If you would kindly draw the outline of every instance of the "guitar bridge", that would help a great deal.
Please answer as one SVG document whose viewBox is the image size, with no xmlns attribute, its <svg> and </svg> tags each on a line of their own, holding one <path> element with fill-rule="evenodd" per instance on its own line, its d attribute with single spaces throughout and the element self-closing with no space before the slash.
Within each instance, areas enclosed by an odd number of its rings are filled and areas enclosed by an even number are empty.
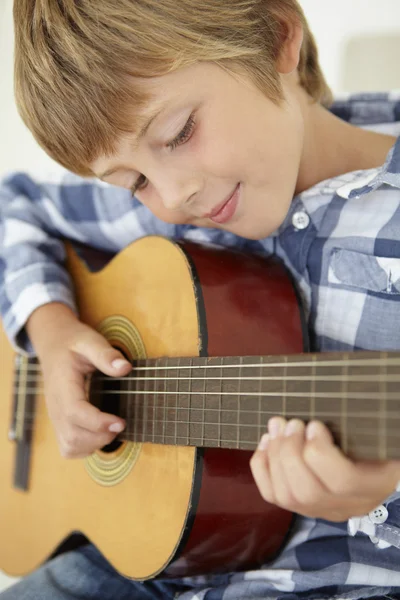
<svg viewBox="0 0 400 600">
<path fill-rule="evenodd" d="M 16 355 L 15 362 L 15 379 L 13 403 L 12 417 L 8 435 L 9 440 L 15 443 L 16 447 L 13 482 L 14 487 L 25 491 L 28 490 L 29 484 L 30 462 L 35 406 L 36 388 L 38 361 L 34 358 L 30 358 L 20 355 Z"/>
</svg>

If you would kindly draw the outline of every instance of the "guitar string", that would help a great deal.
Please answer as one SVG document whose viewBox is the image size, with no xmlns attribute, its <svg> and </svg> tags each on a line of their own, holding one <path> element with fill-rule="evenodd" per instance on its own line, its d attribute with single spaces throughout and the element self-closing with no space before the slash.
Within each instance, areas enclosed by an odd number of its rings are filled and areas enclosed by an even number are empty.
<svg viewBox="0 0 400 600">
<path fill-rule="evenodd" d="M 191 420 L 179 419 L 178 413 L 185 413 L 190 412 L 193 416 L 195 411 L 203 412 L 201 407 L 197 408 L 172 407 L 166 406 L 166 413 L 174 412 L 175 418 L 172 418 L 170 413 L 165 420 L 152 418 L 151 411 L 155 409 L 155 406 L 151 406 L 149 412 L 150 414 L 145 422 L 162 423 L 189 423 L 195 426 L 202 425 L 203 420 Z M 365 428 L 359 420 L 372 419 L 377 418 L 377 413 L 354 412 L 345 414 L 347 418 L 353 418 L 357 419 L 357 433 L 375 431 L 375 429 Z M 243 418 L 247 415 L 253 415 L 263 417 L 269 417 L 279 414 L 279 409 L 275 410 L 249 411 L 240 409 L 240 413 Z M 228 421 L 224 422 L 218 421 L 208 421 L 203 424 L 220 426 L 221 425 L 233 427 L 249 427 L 254 428 L 259 426 L 253 423 L 234 423 Z M 38 411 L 23 413 L 27 422 L 40 421 L 44 418 L 48 418 L 46 412 L 42 414 Z M 339 418 L 343 416 L 341 412 L 331 411 L 322 411 L 318 413 L 318 419 Z M 289 412 L 299 418 L 310 419 L 310 411 L 304 410 L 296 410 L 295 408 Z M 207 408 L 205 410 L 207 414 L 211 413 L 226 414 L 234 414 L 231 409 Z M 392 423 L 390 422 L 400 420 L 400 415 L 396 412 L 386 411 L 386 418 L 391 420 L 388 422 L 389 430 Z M 130 418 L 125 420 L 127 425 L 138 422 L 144 422 L 144 415 L 140 415 L 139 419 Z M 134 402 L 135 409 L 143 409 L 145 405 Z M 398 434 L 398 423 L 396 422 L 392 427 L 397 436 Z"/>
<path fill-rule="evenodd" d="M 227 448 L 228 446 L 233 449 L 249 450 L 253 451 L 256 447 L 262 432 L 260 432 L 254 441 L 241 440 L 241 447 L 237 447 L 237 437 L 235 440 L 227 438 L 220 439 L 208 437 L 205 445 L 200 436 L 191 435 L 186 432 L 181 435 L 176 436 L 167 434 L 165 437 L 176 443 L 171 445 L 201 447 L 204 445 L 217 448 L 223 445 Z M 147 439 L 138 439 L 142 434 L 122 434 L 116 438 L 120 441 L 131 441 L 135 443 L 155 443 L 163 445 L 169 445 L 162 439 L 164 435 L 149 433 Z M 371 441 L 368 441 L 368 445 L 356 444 L 357 456 L 364 452 L 371 458 L 376 458 L 371 447 Z M 395 451 L 399 452 L 398 444 L 395 444 L 394 447 L 387 446 L 386 452 L 391 453 Z M 398 455 L 390 457 L 393 458 L 400 458 Z M 396 432 L 390 437 L 396 436 Z"/>
<path fill-rule="evenodd" d="M 201 427 L 203 425 L 211 427 L 236 428 L 251 430 L 263 431 L 266 429 L 266 425 L 260 428 L 258 424 L 240 424 L 231 422 L 209 421 L 193 421 L 174 419 L 164 419 L 153 420 L 151 417 L 146 420 L 146 425 L 159 425 L 157 424 L 175 426 L 175 424 L 185 426 Z M 377 437 L 378 432 L 377 428 L 356 427 L 355 433 L 359 436 L 360 434 Z M 27 431 L 33 430 L 33 427 L 29 427 L 30 424 L 42 421 L 43 416 L 48 422 L 49 418 L 46 413 L 42 415 L 38 414 L 33 416 L 33 419 L 26 419 Z M 398 440 L 398 425 L 392 427 L 391 431 L 387 430 L 386 438 L 392 437 Z M 127 423 L 128 426 L 134 423 L 138 423 L 136 419 L 130 419 Z M 136 436 L 130 432 L 122 433 L 123 437 L 129 435 Z M 138 421 L 143 424 L 143 419 L 139 418 Z M 136 434 L 143 435 L 143 432 L 138 431 Z M 310 415 L 303 413 L 305 418 Z M 264 413 L 267 414 L 277 414 L 272 412 L 273 413 Z M 150 437 L 154 434 L 150 433 Z M 181 437 L 178 433 L 177 437 Z M 169 437 L 174 437 L 170 435 Z"/>
<path fill-rule="evenodd" d="M 282 377 L 215 377 L 211 378 L 181 377 L 162 378 L 158 377 L 126 377 L 117 378 L 102 376 L 97 376 L 96 380 L 112 382 L 127 381 L 152 381 L 165 383 L 169 379 L 174 381 L 178 380 L 200 381 L 204 382 L 206 380 L 221 381 L 244 380 L 260 381 L 282 380 Z M 238 368 L 238 364 L 201 365 L 193 366 L 179 364 L 181 365 L 133 367 L 135 371 L 156 371 L 194 369 L 205 369 L 216 368 L 220 369 L 229 368 Z M 288 380 L 305 381 L 342 381 L 357 382 L 376 381 L 376 377 L 372 376 L 362 376 L 348 375 L 344 377 L 339 375 L 329 377 L 323 376 L 309 377 L 305 376 L 289 377 L 284 378 Z M 384 361 L 373 359 L 353 359 L 344 362 L 349 365 L 353 366 L 370 367 L 374 365 L 381 366 L 383 361 L 396 366 L 399 361 L 394 358 L 389 358 Z M 282 367 L 282 363 L 258 363 L 257 365 L 249 364 L 243 364 L 242 368 L 251 368 L 258 367 L 271 368 Z M 318 361 L 319 366 L 334 367 L 343 366 L 343 361 Z M 138 390 L 135 392 L 131 392 L 119 390 L 107 390 L 106 394 L 116 393 L 120 395 L 123 393 L 132 395 L 145 394 L 145 391 Z M 349 393 L 345 394 L 319 393 L 319 397 L 334 397 L 354 399 L 354 396 L 349 398 Z M 374 399 L 386 398 L 386 400 L 397 399 L 399 394 L 393 394 L 387 393 L 382 395 L 373 394 Z M 40 365 L 36 364 L 33 365 L 28 363 L 26 370 L 32 374 L 40 370 Z M 37 386 L 26 388 L 26 392 L 30 393 L 39 394 L 44 391 Z M 288 366 L 302 367 L 315 364 L 304 361 L 297 363 L 289 363 Z M 298 393 L 289 393 L 291 398 L 310 396 L 310 394 L 306 393 L 300 396 Z M 396 413 L 387 412 L 387 418 L 397 419 L 400 417 Z M 26 419 L 37 419 L 38 413 L 30 414 L 26 413 Z M 352 416 L 370 418 L 368 415 L 347 413 L 348 418 Z M 262 411 L 261 415 L 275 415 L 279 411 Z M 389 382 L 398 382 L 400 379 L 395 376 L 387 376 Z M 162 392 L 173 395 L 188 395 L 188 392 L 166 392 Z M 308 412 L 299 412 L 294 410 L 297 416 L 310 417 Z M 42 377 L 27 377 L 28 382 L 40 380 L 41 382 Z M 365 400 L 368 398 L 365 393 L 360 393 L 355 397 Z M 330 413 L 325 415 L 321 412 L 320 416 L 339 416 L 343 413 Z M 254 395 L 259 397 L 259 393 L 243 393 L 239 396 L 247 396 Z M 221 396 L 221 392 L 206 392 L 206 395 L 216 395 Z M 171 423 L 176 424 L 176 419 L 172 421 L 159 421 L 162 423 L 167 424 Z M 234 392 L 225 392 L 226 395 L 238 397 Z M 190 392 L 194 395 L 204 395 L 204 392 Z M 240 411 L 244 414 L 250 412 L 257 415 L 257 411 Z M 223 411 L 230 412 L 230 409 L 220 409 L 214 409 L 219 412 Z M 211 426 L 220 424 L 220 420 L 216 423 L 204 423 Z M 181 407 L 177 407 L 173 410 L 188 410 Z M 279 396 L 279 392 L 269 394 L 273 396 Z M 371 430 L 361 430 L 370 434 Z M 196 426 L 196 421 L 190 423 Z M 104 392 L 97 392 L 104 396 Z M 154 395 L 154 391 L 147 392 Z M 262 395 L 267 396 L 265 391 Z M 234 425 L 226 424 L 228 426 Z"/>
<path fill-rule="evenodd" d="M 328 367 L 355 366 L 359 367 L 384 366 L 392 366 L 396 367 L 400 366 L 400 357 L 389 357 L 383 358 L 354 358 L 347 360 L 342 360 L 338 358 L 334 360 L 326 360 L 318 358 L 316 364 L 321 367 Z M 239 368 L 238 363 L 209 364 L 179 365 L 149 365 L 141 366 L 134 363 L 133 370 L 138 371 L 180 370 L 199 369 L 222 369 Z M 242 368 L 259 368 L 260 366 L 266 368 L 284 368 L 284 362 L 269 362 L 260 363 L 243 363 Z M 292 361 L 287 363 L 287 367 L 313 367 L 313 360 L 308 360 Z M 40 364 L 36 363 L 28 363 L 28 368 L 35 370 L 41 370 Z M 159 359 L 148 359 L 151 360 L 161 360 Z"/>
<path fill-rule="evenodd" d="M 368 375 L 352 374 L 350 373 L 345 375 L 329 375 L 309 376 L 305 375 L 293 376 L 251 376 L 237 377 L 233 376 L 211 377 L 138 377 L 125 377 L 99 376 L 95 375 L 95 381 L 121 382 L 122 381 L 153 381 L 157 382 L 176 381 L 219 381 L 281 381 L 300 381 L 309 382 L 320 381 L 325 382 L 336 381 L 340 382 L 345 381 L 349 381 L 366 383 L 371 382 L 381 385 L 381 381 L 377 375 Z M 29 382 L 42 382 L 43 378 L 41 375 L 33 374 L 28 372 L 29 376 L 25 380 Z M 396 383 L 400 383 L 400 375 L 385 375 L 385 382 Z"/>
<path fill-rule="evenodd" d="M 114 395 L 117 396 L 127 396 L 126 401 L 130 400 L 129 396 L 147 396 L 163 394 L 169 396 L 212 396 L 223 397 L 227 396 L 249 398 L 247 397 L 259 398 L 259 392 L 249 392 L 243 391 L 239 393 L 232 391 L 223 392 L 217 391 L 210 391 L 206 392 L 198 391 L 167 391 L 163 392 L 148 390 L 112 390 L 92 391 L 89 397 Z M 346 398 L 350 400 L 378 400 L 382 399 L 400 401 L 400 392 L 348 392 L 339 391 L 335 392 L 313 392 L 313 398 L 323 398 L 336 399 Z M 310 398 L 311 394 L 308 392 L 287 391 L 286 395 L 291 398 Z M 34 386 L 30 387 L 24 387 L 25 392 L 32 395 L 44 395 L 44 389 L 39 389 Z M 266 391 L 262 392 L 262 397 L 280 397 L 281 392 L 279 390 L 268 392 Z M 16 394 L 19 388 L 13 388 Z"/>
</svg>

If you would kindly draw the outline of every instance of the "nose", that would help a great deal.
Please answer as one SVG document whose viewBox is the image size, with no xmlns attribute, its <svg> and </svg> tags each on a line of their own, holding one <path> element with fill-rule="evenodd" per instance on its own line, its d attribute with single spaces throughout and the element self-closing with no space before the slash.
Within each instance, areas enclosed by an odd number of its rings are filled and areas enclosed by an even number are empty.
<svg viewBox="0 0 400 600">
<path fill-rule="evenodd" d="M 175 170 L 160 171 L 154 176 L 153 183 L 154 187 L 164 207 L 169 210 L 179 210 L 184 208 L 199 190 L 200 186 L 195 177 L 185 170 Z"/>
</svg>

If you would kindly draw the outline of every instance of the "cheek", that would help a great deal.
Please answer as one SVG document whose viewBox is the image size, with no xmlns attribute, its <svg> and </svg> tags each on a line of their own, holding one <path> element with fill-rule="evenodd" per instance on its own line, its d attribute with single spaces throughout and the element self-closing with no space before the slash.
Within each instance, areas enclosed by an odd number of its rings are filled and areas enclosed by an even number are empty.
<svg viewBox="0 0 400 600">
<path fill-rule="evenodd" d="M 182 211 L 178 210 L 174 210 L 166 209 L 160 198 L 151 198 L 144 193 L 142 194 L 137 194 L 137 197 L 141 203 L 149 209 L 151 213 L 159 219 L 166 223 L 178 225 L 185 224 L 189 222 L 187 217 Z"/>
</svg>

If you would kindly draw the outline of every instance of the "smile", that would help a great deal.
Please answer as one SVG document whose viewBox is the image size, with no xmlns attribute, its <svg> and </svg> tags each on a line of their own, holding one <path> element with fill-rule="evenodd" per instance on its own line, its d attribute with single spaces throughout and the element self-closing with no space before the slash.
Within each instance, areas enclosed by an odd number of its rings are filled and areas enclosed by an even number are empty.
<svg viewBox="0 0 400 600">
<path fill-rule="evenodd" d="M 228 222 L 233 217 L 235 213 L 237 208 L 240 195 L 241 186 L 239 182 L 233 192 L 223 203 L 218 205 L 214 210 L 204 216 L 208 218 L 216 223 L 221 224 Z"/>
</svg>

